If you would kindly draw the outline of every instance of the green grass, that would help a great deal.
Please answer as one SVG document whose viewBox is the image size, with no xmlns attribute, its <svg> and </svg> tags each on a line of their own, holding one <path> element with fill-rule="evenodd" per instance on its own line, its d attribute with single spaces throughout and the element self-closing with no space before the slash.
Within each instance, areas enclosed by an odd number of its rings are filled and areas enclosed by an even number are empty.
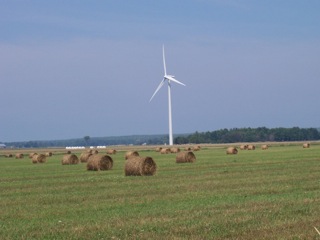
<svg viewBox="0 0 320 240">
<path fill-rule="evenodd" d="M 19 159 L 0 157 L 0 233 L 1 239 L 320 239 L 314 227 L 320 228 L 320 145 L 312 145 L 310 149 L 304 149 L 299 145 L 288 145 L 284 146 L 273 146 L 268 150 L 241 151 L 236 155 L 225 155 L 225 148 L 207 148 L 195 153 L 197 159 L 196 163 L 176 164 L 174 154 L 162 155 L 153 151 L 139 151 L 141 156 L 152 156 L 158 167 L 157 175 L 149 177 L 124 177 L 124 151 L 113 155 L 114 165 L 113 170 L 96 172 L 86 171 L 86 164 L 70 165 L 61 165 L 62 155 L 55 155 L 42 164 L 32 164 L 29 158 Z"/>
</svg>

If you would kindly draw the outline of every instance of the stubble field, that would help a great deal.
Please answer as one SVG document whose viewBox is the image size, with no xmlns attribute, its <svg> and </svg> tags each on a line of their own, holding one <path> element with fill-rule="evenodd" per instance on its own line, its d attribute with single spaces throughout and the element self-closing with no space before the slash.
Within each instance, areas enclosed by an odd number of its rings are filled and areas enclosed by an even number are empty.
<svg viewBox="0 0 320 240">
<path fill-rule="evenodd" d="M 8 152 L 16 153 L 16 150 L 0 150 L 0 157 L 0 233 L 1 239 L 316 239 L 320 238 L 314 227 L 320 230 L 320 144 L 312 143 L 310 148 L 304 150 L 301 144 L 272 144 L 268 150 L 261 150 L 258 144 L 256 150 L 239 150 L 238 155 L 226 155 L 226 145 L 203 146 L 201 150 L 194 153 L 197 159 L 195 163 L 176 164 L 174 154 L 161 154 L 151 149 L 138 149 L 140 156 L 152 156 L 158 167 L 156 176 L 130 177 L 124 175 L 124 159 L 125 149 L 120 149 L 117 154 L 111 156 L 115 162 L 111 171 L 87 171 L 85 162 L 74 165 L 61 165 L 64 150 L 59 150 L 43 164 L 32 164 L 26 153 L 24 159 L 6 158 L 2 155 Z M 99 149 L 99 153 L 105 153 L 104 149 Z M 38 148 L 37 152 L 45 151 Z"/>
</svg>

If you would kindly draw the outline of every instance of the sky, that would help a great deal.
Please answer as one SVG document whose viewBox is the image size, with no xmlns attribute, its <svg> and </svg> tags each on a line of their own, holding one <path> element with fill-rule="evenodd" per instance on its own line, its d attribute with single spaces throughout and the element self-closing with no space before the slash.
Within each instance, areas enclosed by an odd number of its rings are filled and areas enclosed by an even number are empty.
<svg viewBox="0 0 320 240">
<path fill-rule="evenodd" d="M 298 0 L 164 0 L 160 1 L 142 0 L 133 1 L 97 0 L 93 1 L 75 0 L 0 0 L 0 142 L 67 139 L 87 136 L 94 137 L 168 133 L 168 96 L 166 84 L 149 103 L 149 101 L 164 75 L 161 46 L 165 47 L 167 73 L 173 75 L 187 86 L 172 84 L 173 134 L 213 131 L 224 128 L 261 127 L 320 127 L 320 80 L 320 0 Z"/>
</svg>

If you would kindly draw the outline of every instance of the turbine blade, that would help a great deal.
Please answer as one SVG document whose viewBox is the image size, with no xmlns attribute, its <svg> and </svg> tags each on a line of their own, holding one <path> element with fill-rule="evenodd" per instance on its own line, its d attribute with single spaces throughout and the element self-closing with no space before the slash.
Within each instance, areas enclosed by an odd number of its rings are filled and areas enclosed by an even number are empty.
<svg viewBox="0 0 320 240">
<path fill-rule="evenodd" d="M 181 82 L 170 76 L 165 76 L 165 78 L 176 83 L 181 85 L 186 86 L 185 84 Z"/>
<path fill-rule="evenodd" d="M 164 44 L 163 47 L 163 57 L 164 71 L 164 75 L 166 75 L 166 66 L 165 59 L 165 55 Z"/>
<path fill-rule="evenodd" d="M 160 83 L 156 90 L 150 99 L 149 101 L 150 103 L 153 98 L 163 85 L 165 81 L 165 77 Z"/>
</svg>

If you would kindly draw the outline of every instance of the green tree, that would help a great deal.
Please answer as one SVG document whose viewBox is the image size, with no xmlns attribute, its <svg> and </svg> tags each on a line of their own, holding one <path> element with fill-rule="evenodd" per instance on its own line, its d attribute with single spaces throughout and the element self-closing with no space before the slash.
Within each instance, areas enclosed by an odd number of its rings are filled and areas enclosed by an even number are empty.
<svg viewBox="0 0 320 240">
<path fill-rule="evenodd" d="M 88 146 L 89 140 L 90 140 L 90 136 L 84 136 L 84 140 L 87 146 Z"/>
</svg>

